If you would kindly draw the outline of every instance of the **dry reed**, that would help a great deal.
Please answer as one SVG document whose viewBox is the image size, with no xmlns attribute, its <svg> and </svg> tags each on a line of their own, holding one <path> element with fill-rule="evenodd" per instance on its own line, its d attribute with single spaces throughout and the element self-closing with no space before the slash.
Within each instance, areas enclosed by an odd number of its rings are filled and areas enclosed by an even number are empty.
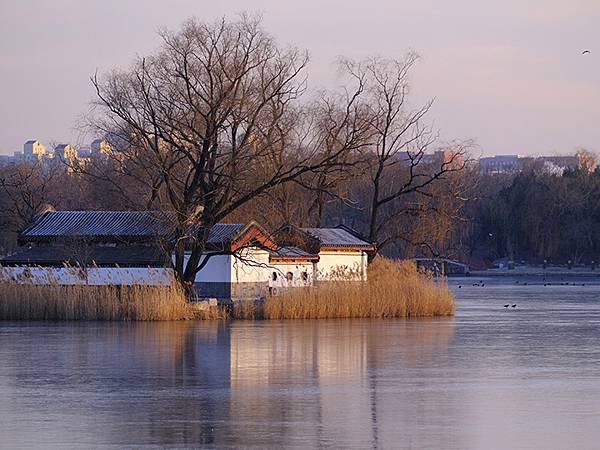
<svg viewBox="0 0 600 450">
<path fill-rule="evenodd" d="M 445 316 L 454 315 L 454 299 L 445 282 L 433 280 L 429 274 L 419 271 L 412 262 L 398 262 L 378 257 L 369 267 L 367 283 L 346 280 L 323 282 L 311 287 L 290 289 L 277 296 L 270 296 L 259 302 L 251 300 L 234 302 L 232 307 L 202 305 L 187 302 L 184 291 L 175 283 L 169 286 L 62 285 L 56 284 L 37 285 L 0 282 L 0 320 L 174 320 L 197 319 L 205 320 L 234 319 L 298 319 L 418 317 Z"/>
<path fill-rule="evenodd" d="M 180 320 L 194 317 L 183 291 L 177 286 L 143 286 L 139 285 L 127 286 L 104 285 L 100 286 L 90 285 L 62 285 L 54 284 L 42 285 L 7 283 L 0 283 L 0 320 L 173 320 Z"/>
<path fill-rule="evenodd" d="M 455 313 L 454 299 L 445 282 L 433 280 L 429 274 L 418 270 L 414 263 L 406 261 L 399 262 L 379 257 L 369 266 L 367 282 L 338 281 L 323 282 L 313 287 L 288 290 L 281 295 L 267 298 L 264 304 L 263 317 L 269 319 L 307 319 L 330 318 L 372 318 L 449 316 Z"/>
</svg>

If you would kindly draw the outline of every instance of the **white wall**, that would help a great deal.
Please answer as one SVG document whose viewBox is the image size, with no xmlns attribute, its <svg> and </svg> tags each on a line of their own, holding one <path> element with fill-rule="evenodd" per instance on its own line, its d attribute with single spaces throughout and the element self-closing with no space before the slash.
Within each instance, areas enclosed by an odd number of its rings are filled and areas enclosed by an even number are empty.
<svg viewBox="0 0 600 450">
<path fill-rule="evenodd" d="M 353 273 L 356 280 L 366 279 L 367 256 L 365 252 L 321 252 L 315 271 L 313 263 L 270 263 L 268 251 L 253 248 L 243 250 L 239 259 L 229 255 L 220 255 L 212 257 L 207 264 L 196 276 L 196 282 L 267 283 L 272 287 L 304 286 L 313 284 L 313 280 L 325 281 L 335 279 L 338 272 Z M 101 285 L 111 284 L 120 285 L 159 285 L 172 283 L 174 279 L 173 269 L 167 268 L 89 268 L 83 273 L 74 268 L 30 267 L 2 267 L 0 271 L 0 282 L 11 281 L 26 284 L 50 284 L 54 283 L 69 285 L 78 284 Z M 293 278 L 291 285 L 286 278 L 287 272 L 292 272 Z M 307 282 L 302 279 L 302 272 L 307 272 L 309 276 Z M 277 281 L 272 279 L 273 272 L 278 272 Z"/>
<path fill-rule="evenodd" d="M 301 273 L 305 271 L 309 273 L 310 286 L 314 280 L 326 281 L 336 279 L 366 280 L 367 254 L 362 251 L 350 251 L 344 252 L 324 251 L 319 254 L 320 259 L 316 266 L 316 273 L 312 263 L 269 263 L 269 252 L 255 248 L 243 249 L 239 258 L 228 255 L 220 255 L 211 258 L 207 264 L 197 275 L 196 282 L 220 282 L 245 283 L 268 282 L 271 287 L 285 287 L 289 285 L 285 277 L 286 273 L 291 271 L 294 275 L 292 285 L 297 286 L 307 285 L 301 280 Z M 272 277 L 272 272 L 279 272 L 278 279 L 273 282 Z M 337 277 L 343 272 L 346 276 Z"/>
<path fill-rule="evenodd" d="M 174 274 L 171 269 L 163 268 L 89 268 L 84 272 L 74 268 L 38 267 L 27 268 L 23 267 L 1 267 L 0 272 L 0 282 L 15 282 L 19 284 L 27 284 L 42 285 L 46 284 L 75 285 L 83 284 L 92 285 L 170 285 L 174 279 Z"/>
<path fill-rule="evenodd" d="M 231 278 L 231 255 L 217 255 L 210 258 L 207 263 L 197 275 L 196 274 L 195 282 L 230 282 Z M 186 256 L 184 262 L 187 264 L 188 257 Z M 201 263 L 204 259 L 204 256 L 201 261 Z"/>
<path fill-rule="evenodd" d="M 269 287 L 281 288 L 290 287 L 302 287 L 311 286 L 313 283 L 313 270 L 314 266 L 312 262 L 297 263 L 287 262 L 278 262 L 276 263 L 271 263 L 271 270 L 269 274 Z M 286 276 L 288 272 L 292 272 L 293 276 L 291 283 Z M 307 280 L 303 280 L 302 275 L 303 271 L 307 273 Z M 273 281 L 273 274 L 277 273 L 277 279 Z"/>
<path fill-rule="evenodd" d="M 317 264 L 317 272 L 314 278 L 319 281 L 325 281 L 337 279 L 346 280 L 366 280 L 367 254 L 363 251 L 321 251 L 319 254 L 319 260 Z"/>
<path fill-rule="evenodd" d="M 269 265 L 269 253 L 265 250 L 254 248 L 242 249 L 239 254 L 239 258 L 231 257 L 231 282 L 267 282 L 271 271 Z"/>
<path fill-rule="evenodd" d="M 197 273 L 195 282 L 217 282 L 246 283 L 267 282 L 270 274 L 269 259 L 269 253 L 265 250 L 253 248 L 248 248 L 241 251 L 238 257 L 230 255 L 219 255 L 211 257 L 206 265 Z M 187 256 L 185 261 L 187 264 Z"/>
</svg>

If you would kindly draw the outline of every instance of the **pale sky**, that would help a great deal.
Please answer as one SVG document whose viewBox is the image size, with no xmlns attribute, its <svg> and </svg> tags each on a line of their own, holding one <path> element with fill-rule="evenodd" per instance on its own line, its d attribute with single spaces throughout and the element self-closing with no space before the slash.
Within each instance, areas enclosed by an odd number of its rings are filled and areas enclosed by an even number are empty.
<svg viewBox="0 0 600 450">
<path fill-rule="evenodd" d="M 444 139 L 475 139 L 483 154 L 506 153 L 537 154 L 565 154 L 581 146 L 600 153 L 600 0 L 330 0 L 287 1 L 283 0 L 227 1 L 177 0 L 0 0 L 0 153 L 12 153 L 31 137 L 44 142 L 82 142 L 76 126 L 93 96 L 89 77 L 95 72 L 128 65 L 136 54 L 145 55 L 160 44 L 156 31 L 163 26 L 174 30 L 189 16 L 213 21 L 224 15 L 231 17 L 244 10 L 263 13 L 265 28 L 283 44 L 292 44 L 308 50 L 311 56 L 309 72 L 311 88 L 336 84 L 334 60 L 341 55 L 357 58 L 369 56 L 400 57 L 411 48 L 423 57 L 412 75 L 414 104 L 436 98 L 429 117 Z M 581 55 L 584 49 L 591 49 L 591 54 Z"/>
</svg>

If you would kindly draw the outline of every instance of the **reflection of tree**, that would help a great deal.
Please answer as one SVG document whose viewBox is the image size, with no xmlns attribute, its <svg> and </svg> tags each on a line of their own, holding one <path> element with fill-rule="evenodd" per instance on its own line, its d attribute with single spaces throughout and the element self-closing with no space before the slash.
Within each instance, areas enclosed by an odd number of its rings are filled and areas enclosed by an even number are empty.
<svg viewBox="0 0 600 450">
<path fill-rule="evenodd" d="M 76 423 L 87 433 L 86 438 L 93 442 L 107 442 L 116 446 L 141 445 L 153 443 L 189 445 L 210 444 L 215 441 L 215 420 L 227 414 L 228 395 L 214 395 L 229 392 L 229 330 L 222 322 L 157 322 L 152 323 L 121 323 L 69 325 L 58 325 L 39 331 L 38 337 L 44 344 L 44 351 L 31 351 L 20 365 L 18 360 L 10 363 L 18 367 L 15 377 L 20 387 L 32 386 L 48 399 L 41 398 L 34 413 L 49 418 L 57 417 L 56 410 L 68 411 L 69 416 L 77 417 Z M 64 427 L 65 423 L 57 423 L 57 427 Z"/>
<path fill-rule="evenodd" d="M 417 424 L 417 434 L 427 430 L 420 422 L 431 416 L 456 417 L 452 404 L 443 395 L 452 395 L 428 387 L 424 380 L 440 376 L 454 332 L 452 319 L 414 321 L 390 320 L 348 320 L 310 321 L 121 323 L 41 326 L 30 332 L 31 340 L 26 342 L 16 333 L 10 342 L 3 337 L 3 348 L 16 348 L 5 366 L 13 368 L 9 376 L 16 381 L 2 401 L 17 405 L 28 420 L 55 421 L 50 425 L 57 430 L 77 428 L 72 435 L 73 442 L 100 442 L 121 447 L 134 445 L 151 446 L 273 447 L 283 444 L 293 446 L 346 445 L 394 447 L 403 437 L 403 424 Z M 31 392 L 36 392 L 36 402 L 21 402 Z M 33 340 L 44 343 L 43 348 L 32 345 Z M 422 441 L 426 436 L 418 434 L 415 438 Z"/>
</svg>

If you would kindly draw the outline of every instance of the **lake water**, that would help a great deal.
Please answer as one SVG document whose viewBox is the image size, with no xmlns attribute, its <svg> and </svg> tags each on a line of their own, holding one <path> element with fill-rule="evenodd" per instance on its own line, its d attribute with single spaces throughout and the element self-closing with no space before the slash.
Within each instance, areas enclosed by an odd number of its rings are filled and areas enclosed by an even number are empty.
<svg viewBox="0 0 600 450">
<path fill-rule="evenodd" d="M 523 280 L 482 280 L 486 286 L 472 286 L 481 280 L 452 280 L 457 297 L 457 315 L 453 318 L 429 320 L 358 320 L 214 323 L 0 323 L 0 448 L 150 448 L 154 447 L 261 448 L 289 447 L 446 449 L 529 448 L 579 449 L 600 447 L 600 285 L 586 280 L 563 286 L 524 285 Z M 505 310 L 504 303 L 518 304 Z"/>
</svg>

